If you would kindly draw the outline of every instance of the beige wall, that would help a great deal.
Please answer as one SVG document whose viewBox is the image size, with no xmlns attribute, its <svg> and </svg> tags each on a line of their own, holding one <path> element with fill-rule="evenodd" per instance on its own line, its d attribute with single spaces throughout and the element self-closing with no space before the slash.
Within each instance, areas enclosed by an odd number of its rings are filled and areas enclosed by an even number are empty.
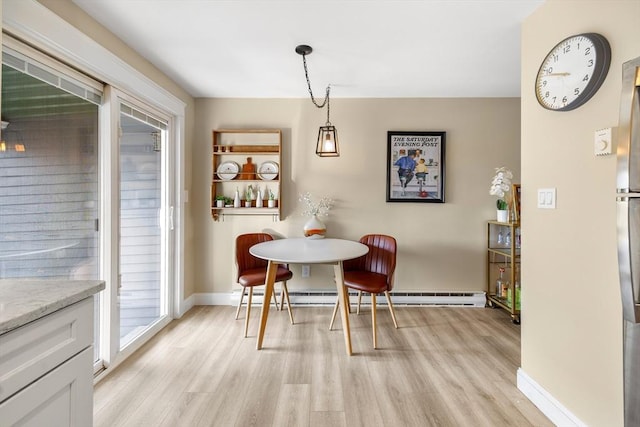
<svg viewBox="0 0 640 427">
<path fill-rule="evenodd" d="M 356 239 L 367 233 L 384 233 L 393 235 L 398 239 L 399 251 L 396 290 L 448 291 L 485 290 L 485 220 L 495 217 L 495 198 L 487 193 L 495 167 L 504 165 L 512 168 L 519 179 L 520 145 L 520 99 L 332 99 L 331 118 L 339 133 L 341 156 L 337 158 L 320 158 L 315 155 L 315 142 L 319 125 L 324 124 L 326 112 L 316 109 L 308 98 L 296 99 L 196 99 L 196 142 L 193 148 L 193 179 L 192 196 L 195 228 L 200 238 L 195 241 L 196 293 L 228 293 L 235 284 L 234 237 L 243 232 L 270 229 L 290 237 L 301 236 L 305 218 L 300 215 L 298 195 L 306 190 L 317 196 L 326 195 L 337 201 L 327 220 L 329 236 Z M 213 222 L 209 210 L 209 190 L 211 175 L 211 131 L 217 128 L 264 128 L 282 128 L 284 151 L 282 168 L 284 181 L 283 220 L 276 223 L 265 217 L 226 217 L 224 221 Z M 446 203 L 385 203 L 387 130 L 423 130 L 446 131 Z M 333 287 L 332 270 L 326 266 L 312 266 L 310 279 L 302 279 L 298 273 L 291 284 L 291 288 L 319 289 Z M 306 90 L 301 86 L 301 97 Z"/>
<path fill-rule="evenodd" d="M 593 153 L 593 136 L 596 129 L 617 126 L 622 62 L 640 55 L 640 0 L 564 1 L 548 1 L 525 21 L 522 32 L 522 154 L 523 224 L 522 272 L 523 276 L 522 369 L 580 420 L 591 426 L 622 426 L 622 364 L 621 313 L 617 267 L 615 216 L 615 156 L 595 157 Z M 606 36 L 612 47 L 611 69 L 601 89 L 587 104 L 571 112 L 549 112 L 538 105 L 533 92 L 535 75 L 544 56 L 557 42 L 570 35 L 584 32 L 598 32 Z M 536 209 L 536 188 L 557 187 L 557 210 Z"/>
</svg>

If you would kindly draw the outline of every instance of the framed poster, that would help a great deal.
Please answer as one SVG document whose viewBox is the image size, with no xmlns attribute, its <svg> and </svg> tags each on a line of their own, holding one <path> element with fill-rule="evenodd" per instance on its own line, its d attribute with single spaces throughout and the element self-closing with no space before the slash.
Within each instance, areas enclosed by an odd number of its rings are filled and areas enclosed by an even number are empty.
<svg viewBox="0 0 640 427">
<path fill-rule="evenodd" d="M 387 144 L 387 181 L 386 202 L 413 202 L 444 203 L 445 159 L 445 142 L 446 132 L 440 131 L 388 131 Z"/>
</svg>

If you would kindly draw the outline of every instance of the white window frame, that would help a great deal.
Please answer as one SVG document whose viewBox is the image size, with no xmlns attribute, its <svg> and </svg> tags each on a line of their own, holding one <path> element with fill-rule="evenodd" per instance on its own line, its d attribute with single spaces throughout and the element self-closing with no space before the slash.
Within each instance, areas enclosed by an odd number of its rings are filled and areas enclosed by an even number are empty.
<svg viewBox="0 0 640 427">
<path fill-rule="evenodd" d="M 46 53 L 81 70 L 91 76 L 158 109 L 171 118 L 172 139 L 175 143 L 171 147 L 175 161 L 174 212 L 174 229 L 173 302 L 169 315 L 173 318 L 180 318 L 188 308 L 184 296 L 184 201 L 185 176 L 184 163 L 185 116 L 186 104 L 117 56 L 35 0 L 2 0 L 2 21 L 3 31 L 29 43 Z M 102 256 L 107 265 L 112 265 L 117 258 L 112 258 L 114 248 L 108 246 Z M 114 117 L 103 117 L 101 124 L 104 129 L 114 130 Z M 108 167 L 112 166 L 108 158 L 106 164 L 101 158 L 101 167 Z M 105 303 L 110 303 L 115 295 L 105 295 Z M 115 359 L 105 360 L 106 364 L 114 366 Z M 114 185 L 110 182 L 102 184 L 103 188 Z M 112 108 L 111 116 L 120 112 Z M 113 227 L 113 224 L 102 224 L 106 227 Z M 112 132 L 110 137 L 116 137 L 117 133 Z M 109 96 L 106 89 L 104 95 Z M 109 353 L 113 355 L 113 349 Z"/>
<path fill-rule="evenodd" d="M 166 307 L 162 306 L 162 311 L 168 311 L 167 316 L 161 315 L 161 319 L 157 321 L 139 337 L 121 349 L 120 344 L 120 324 L 117 328 L 112 324 L 112 331 L 111 343 L 115 346 L 111 350 L 110 358 L 118 364 L 138 349 L 149 339 L 167 325 L 173 317 L 171 307 L 176 307 L 173 303 L 175 296 L 171 294 L 167 295 L 163 292 L 163 298 L 167 297 Z M 121 114 L 121 107 L 123 103 L 139 111 L 147 112 L 161 119 L 167 124 L 167 128 L 171 130 L 173 125 L 171 117 L 154 107 L 143 103 L 129 95 L 116 89 L 110 89 L 109 94 L 112 107 L 110 111 L 119 123 Z M 175 277 L 173 270 L 176 265 L 168 265 L 167 258 L 175 257 L 174 252 L 176 248 L 171 227 L 171 212 L 165 212 L 161 226 L 167 239 L 166 251 L 172 251 L 169 255 L 163 251 L 163 265 L 167 264 L 167 268 L 161 274 Z M 163 152 L 162 181 L 163 197 L 167 199 L 166 206 L 170 209 L 173 205 L 174 192 L 164 190 L 166 189 L 175 188 L 173 169 L 174 161 L 167 161 L 168 156 Z M 112 203 L 110 214 L 114 220 L 112 224 L 120 230 L 119 218 L 120 214 L 120 203 Z M 120 145 L 119 141 L 111 145 L 111 158 L 119 163 L 120 155 L 119 149 Z M 117 271 L 119 280 L 119 267 L 120 253 L 116 249 L 117 258 L 113 269 Z M 164 152 L 174 144 L 169 134 L 168 143 L 161 148 Z M 120 170 L 113 177 L 113 182 L 119 187 Z M 119 201 L 119 190 L 112 193 Z M 110 306 L 112 310 L 119 311 L 119 307 Z M 115 136 L 120 134 L 119 127 Z M 113 318 L 120 318 L 119 314 Z"/>
</svg>

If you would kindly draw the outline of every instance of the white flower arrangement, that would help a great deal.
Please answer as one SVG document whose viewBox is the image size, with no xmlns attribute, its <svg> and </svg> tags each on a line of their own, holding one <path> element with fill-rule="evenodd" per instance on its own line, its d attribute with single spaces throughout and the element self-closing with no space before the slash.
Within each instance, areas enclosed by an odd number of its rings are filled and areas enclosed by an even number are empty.
<svg viewBox="0 0 640 427">
<path fill-rule="evenodd" d="M 334 204 L 334 202 L 331 198 L 325 197 L 320 198 L 317 202 L 314 202 L 312 195 L 308 192 L 306 192 L 300 195 L 299 201 L 303 202 L 305 205 L 302 215 L 307 216 L 327 216 Z"/>
<path fill-rule="evenodd" d="M 496 205 L 498 210 L 506 210 L 508 205 L 504 199 L 507 194 L 511 188 L 511 179 L 514 177 L 511 171 L 505 167 L 501 167 L 499 168 L 495 168 L 496 173 L 491 182 L 489 194 L 491 195 L 498 196 L 499 199 L 497 200 Z"/>
</svg>

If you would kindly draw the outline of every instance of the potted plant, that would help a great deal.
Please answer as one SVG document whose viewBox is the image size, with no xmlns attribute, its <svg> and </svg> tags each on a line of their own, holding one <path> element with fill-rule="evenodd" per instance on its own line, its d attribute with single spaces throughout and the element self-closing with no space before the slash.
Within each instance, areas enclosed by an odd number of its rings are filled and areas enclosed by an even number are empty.
<svg viewBox="0 0 640 427">
<path fill-rule="evenodd" d="M 268 191 L 268 207 L 270 208 L 274 208 L 276 204 L 275 195 L 269 188 Z"/>
<path fill-rule="evenodd" d="M 217 208 L 221 208 L 225 206 L 227 199 L 228 198 L 223 195 L 217 195 L 215 198 Z"/>
<path fill-rule="evenodd" d="M 245 196 L 245 207 L 251 207 L 252 203 L 253 191 L 253 189 L 251 185 L 249 185 L 246 191 Z"/>
<path fill-rule="evenodd" d="M 511 188 L 511 180 L 513 176 L 512 172 L 505 167 L 495 168 L 496 173 L 491 182 L 490 190 L 490 194 L 499 197 L 496 203 L 497 211 L 497 221 L 502 222 L 508 222 L 508 204 L 505 197 Z"/>
</svg>

